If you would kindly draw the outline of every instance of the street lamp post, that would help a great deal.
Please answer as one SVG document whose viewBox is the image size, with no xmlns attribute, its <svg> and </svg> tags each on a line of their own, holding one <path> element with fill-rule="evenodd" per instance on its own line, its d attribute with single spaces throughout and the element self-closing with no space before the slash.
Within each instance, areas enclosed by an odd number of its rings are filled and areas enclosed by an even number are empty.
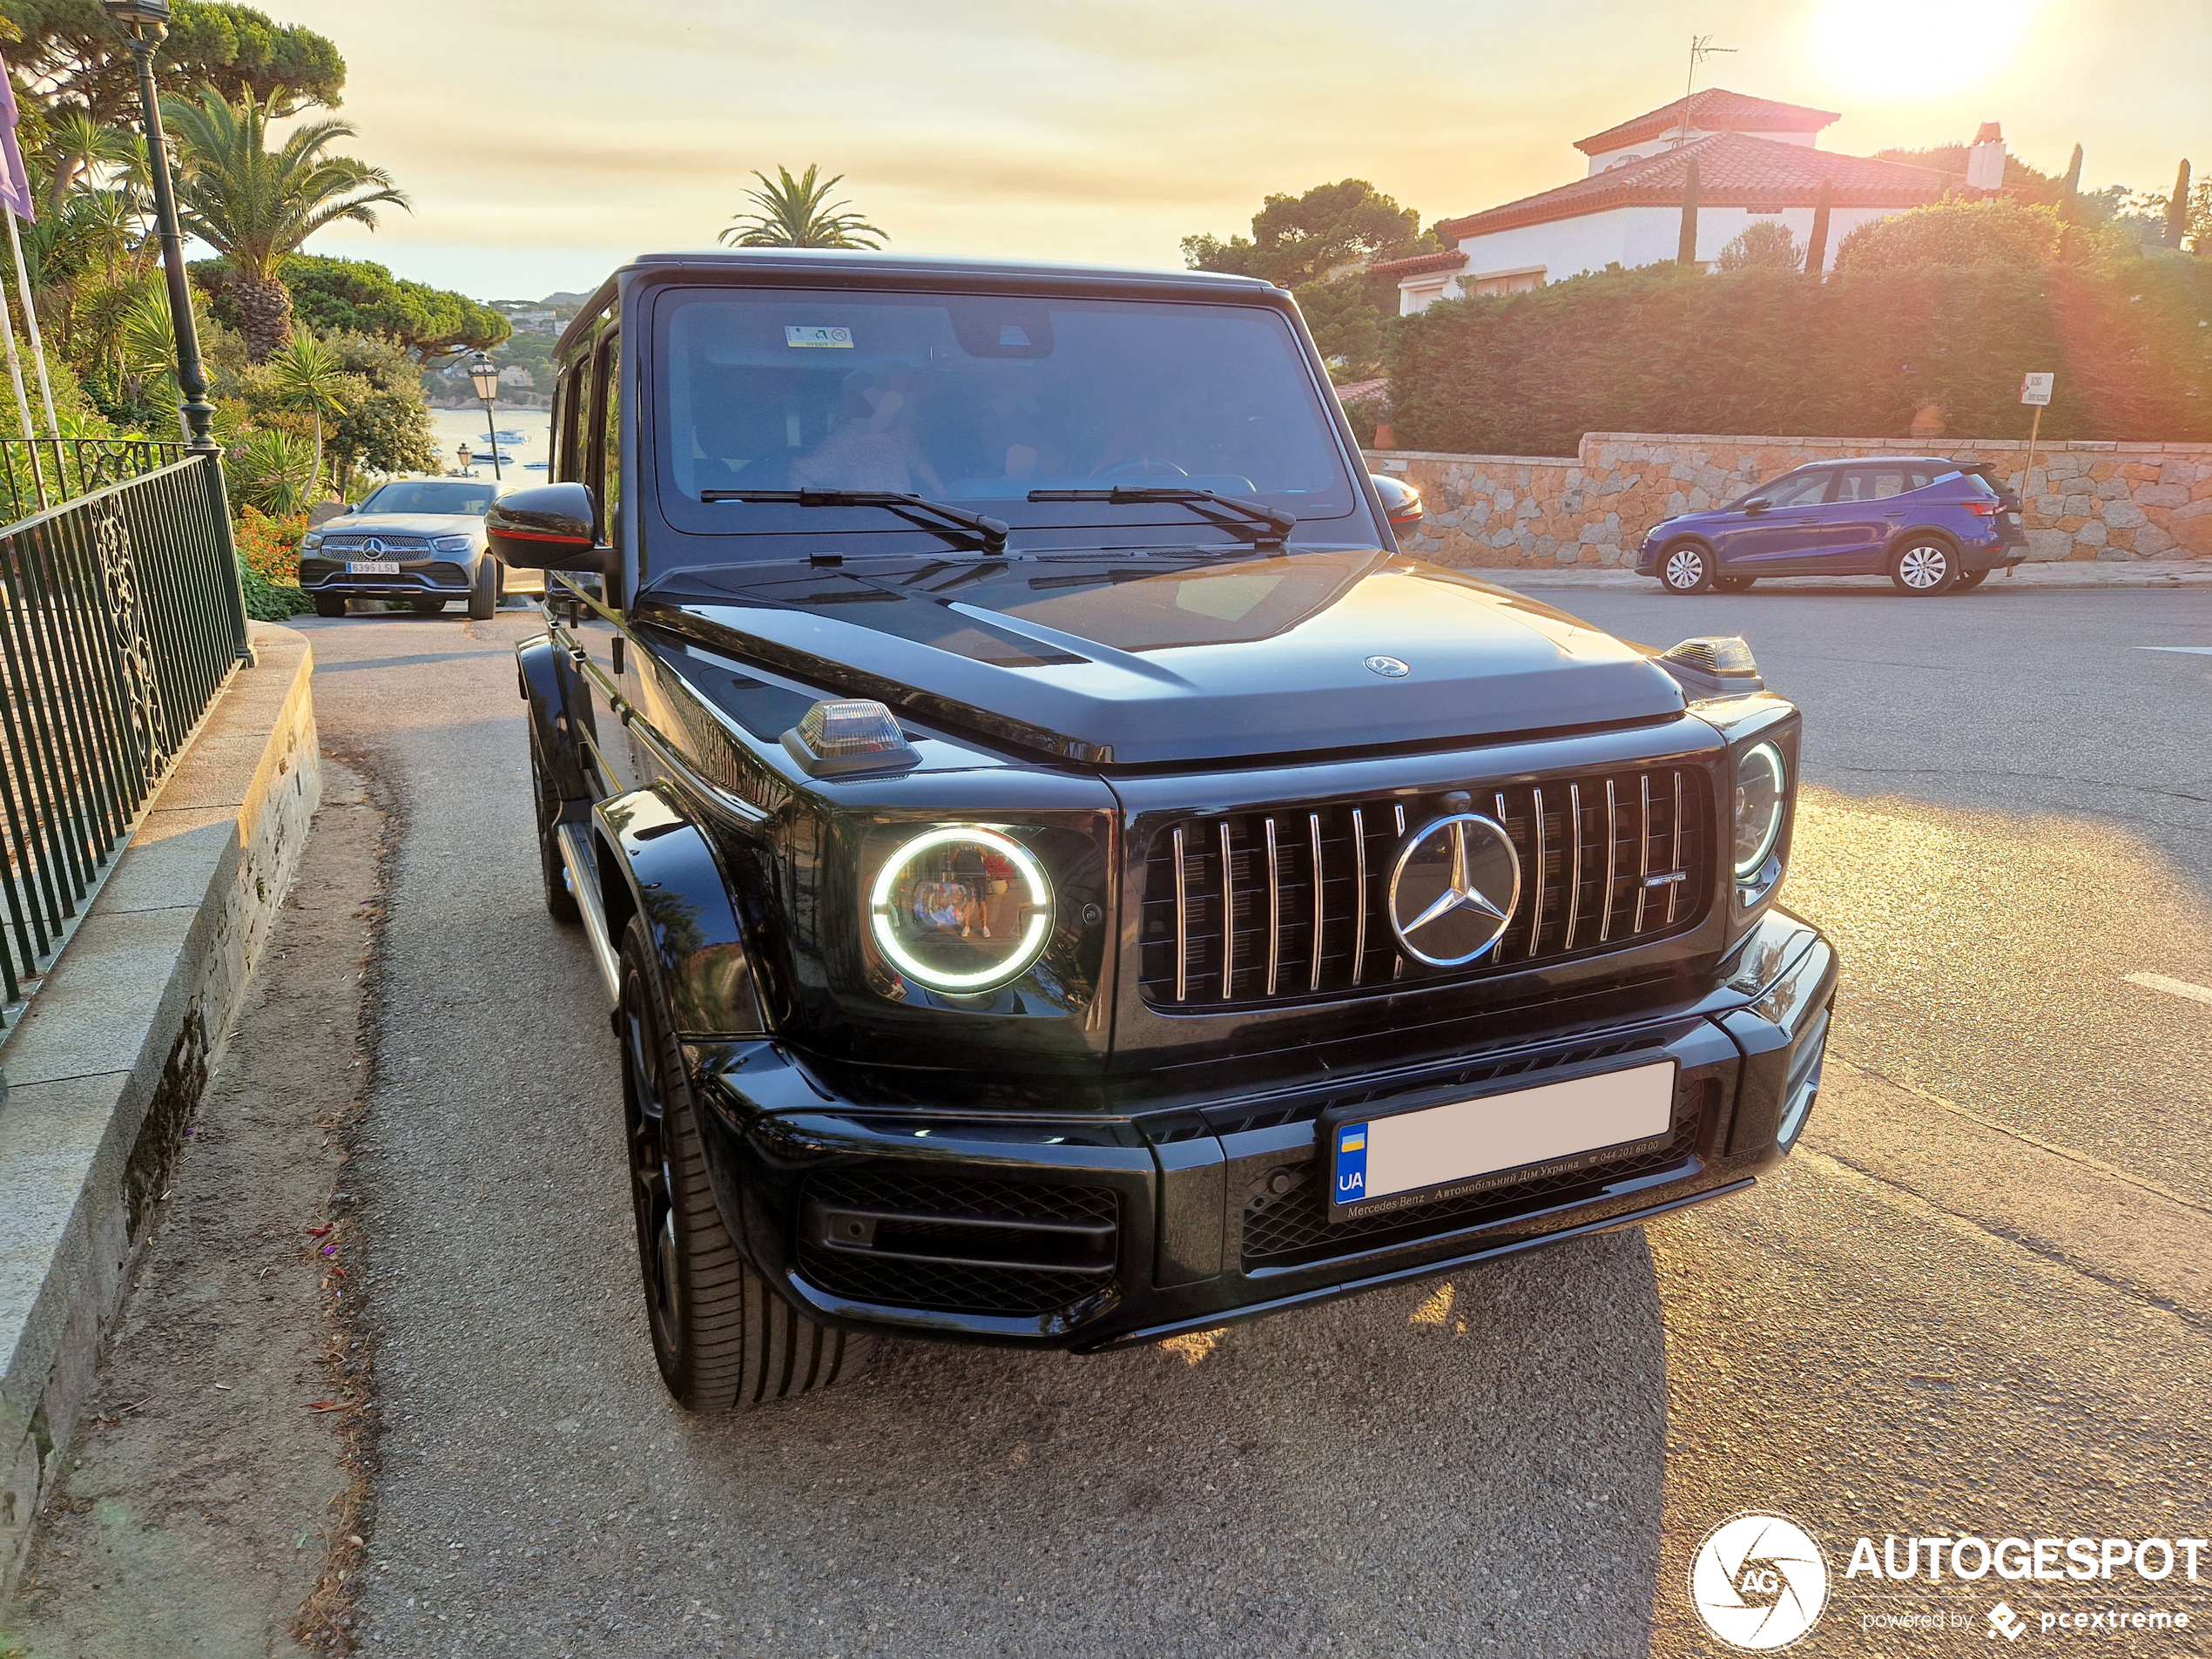
<svg viewBox="0 0 2212 1659">
<path fill-rule="evenodd" d="M 471 359 L 469 373 L 477 396 L 484 406 L 496 482 L 502 479 L 498 437 L 493 414 L 498 386 L 499 370 L 482 351 L 477 351 Z"/>
<path fill-rule="evenodd" d="M 237 656 L 241 662 L 253 663 L 219 447 L 212 432 L 214 407 L 207 396 L 207 381 L 201 361 L 152 63 L 152 55 L 167 32 L 171 12 L 169 0 L 102 0 L 103 9 L 121 34 L 136 63 L 144 117 L 143 125 L 178 359 L 177 381 L 187 449 L 201 459 L 220 553 L 228 563 Z"/>
</svg>

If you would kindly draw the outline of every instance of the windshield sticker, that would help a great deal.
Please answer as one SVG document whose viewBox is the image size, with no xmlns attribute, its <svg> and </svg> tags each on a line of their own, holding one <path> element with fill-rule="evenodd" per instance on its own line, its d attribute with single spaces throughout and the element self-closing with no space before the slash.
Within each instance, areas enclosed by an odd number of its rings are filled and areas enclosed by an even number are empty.
<svg viewBox="0 0 2212 1659">
<path fill-rule="evenodd" d="M 850 329 L 846 327 L 809 325 L 785 325 L 784 331 L 787 347 L 853 348 L 854 342 Z"/>
</svg>

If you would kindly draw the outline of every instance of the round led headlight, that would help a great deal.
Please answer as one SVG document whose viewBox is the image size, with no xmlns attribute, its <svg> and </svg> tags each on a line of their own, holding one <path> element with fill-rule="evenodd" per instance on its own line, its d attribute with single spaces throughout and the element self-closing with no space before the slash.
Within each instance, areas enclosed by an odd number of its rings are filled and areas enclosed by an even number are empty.
<svg viewBox="0 0 2212 1659">
<path fill-rule="evenodd" d="M 1001 831 L 980 826 L 947 826 L 927 831 L 903 843 L 887 858 L 875 878 L 869 900 L 873 935 L 880 950 L 901 972 L 930 988 L 954 993 L 976 993 L 1001 985 L 1022 974 L 1040 955 L 1052 927 L 1052 898 L 1049 880 L 1034 854 Z"/>
<path fill-rule="evenodd" d="M 1734 822 L 1734 872 L 1739 882 L 1755 880 L 1772 852 L 1780 833 L 1787 796 L 1784 761 L 1774 744 L 1762 742 L 1744 752 L 1737 762 Z"/>
</svg>

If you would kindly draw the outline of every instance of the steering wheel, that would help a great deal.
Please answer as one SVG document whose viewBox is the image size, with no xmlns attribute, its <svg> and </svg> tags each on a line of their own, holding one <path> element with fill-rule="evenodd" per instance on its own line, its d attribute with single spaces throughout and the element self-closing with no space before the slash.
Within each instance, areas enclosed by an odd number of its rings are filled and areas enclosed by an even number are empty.
<svg viewBox="0 0 2212 1659">
<path fill-rule="evenodd" d="M 1146 456 L 1104 469 L 1099 475 L 1109 478 L 1123 477 L 1166 476 L 1187 478 L 1190 475 L 1187 470 L 1166 460 Z"/>
</svg>

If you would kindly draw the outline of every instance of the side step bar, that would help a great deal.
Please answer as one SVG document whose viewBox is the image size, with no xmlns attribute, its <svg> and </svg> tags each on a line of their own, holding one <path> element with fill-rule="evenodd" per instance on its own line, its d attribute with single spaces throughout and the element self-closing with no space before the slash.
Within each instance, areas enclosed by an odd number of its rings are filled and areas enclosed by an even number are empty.
<svg viewBox="0 0 2212 1659">
<path fill-rule="evenodd" d="M 591 951 L 605 985 L 610 1008 L 619 1002 L 620 973 L 617 950 L 610 935 L 609 926 L 597 881 L 597 863 L 589 827 L 565 822 L 556 826 L 556 838 L 573 896 L 577 900 Z"/>
</svg>

